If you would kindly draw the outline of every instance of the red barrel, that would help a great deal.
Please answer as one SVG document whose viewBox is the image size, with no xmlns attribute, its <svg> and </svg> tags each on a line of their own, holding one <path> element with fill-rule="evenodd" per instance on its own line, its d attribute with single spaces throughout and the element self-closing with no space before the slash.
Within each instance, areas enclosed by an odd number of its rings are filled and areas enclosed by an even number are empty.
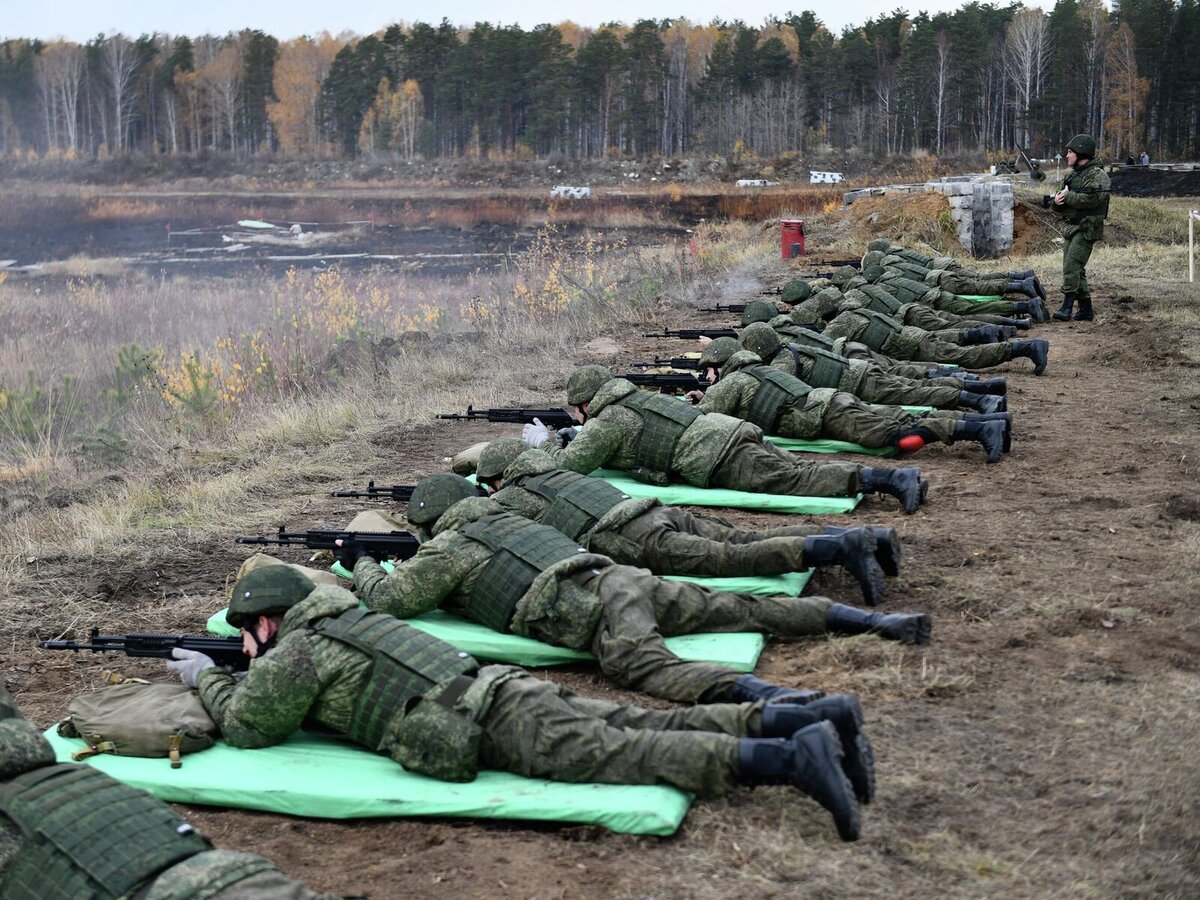
<svg viewBox="0 0 1200 900">
<path fill-rule="evenodd" d="M 783 260 L 805 255 L 805 242 L 804 221 L 797 219 L 781 219 L 781 253 Z"/>
</svg>

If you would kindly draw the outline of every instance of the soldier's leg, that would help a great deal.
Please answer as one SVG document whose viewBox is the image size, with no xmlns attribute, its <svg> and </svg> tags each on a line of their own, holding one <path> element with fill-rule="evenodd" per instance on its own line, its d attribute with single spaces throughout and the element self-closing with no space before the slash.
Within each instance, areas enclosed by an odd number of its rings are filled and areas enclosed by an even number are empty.
<svg viewBox="0 0 1200 900">
<path fill-rule="evenodd" d="M 862 466 L 840 462 L 817 462 L 800 460 L 772 444 L 763 442 L 761 429 L 745 424 L 719 462 L 710 479 L 710 486 L 743 491 L 801 496 L 847 497 L 859 493 L 862 488 Z"/>
<path fill-rule="evenodd" d="M 955 314 L 937 311 L 930 307 L 919 304 L 913 304 L 905 313 L 903 324 L 921 328 L 928 331 L 935 331 L 965 327 L 961 323 L 963 319 Z"/>
<path fill-rule="evenodd" d="M 669 731 L 614 726 L 563 699 L 555 685 L 532 677 L 511 679 L 502 683 L 480 721 L 482 729 L 481 758 L 483 765 L 524 775 L 561 781 L 636 784 L 666 783 L 710 797 L 728 792 L 738 784 L 738 737 L 701 730 Z"/>
<path fill-rule="evenodd" d="M 319 894 L 274 868 L 254 873 L 212 893 L 196 894 L 217 878 L 227 880 L 230 863 L 237 865 L 230 857 L 250 857 L 246 854 L 218 850 L 200 854 L 170 868 L 157 877 L 146 893 L 137 895 L 151 897 L 204 896 L 214 900 L 333 900 L 334 894 Z M 215 868 L 209 878 L 202 868 L 209 857 L 226 857 L 225 865 Z"/>
<path fill-rule="evenodd" d="M 943 290 L 938 300 L 933 304 L 935 309 L 961 315 L 974 315 L 984 313 L 1005 316 L 1012 316 L 1015 310 L 1014 302 L 1006 299 L 997 299 L 982 301 L 972 300 L 954 293 Z"/>
<path fill-rule="evenodd" d="M 560 699 L 581 714 L 602 720 L 611 727 L 663 731 L 701 731 L 738 736 L 761 736 L 763 702 L 729 703 L 711 703 L 655 709 L 582 696 L 560 685 L 555 685 Z"/>
<path fill-rule="evenodd" d="M 968 369 L 986 368 L 1002 364 L 1013 358 L 1013 342 L 1005 342 L 968 346 L 949 343 L 927 336 L 921 340 L 918 352 L 922 359 L 943 363 L 953 363 Z"/>
<path fill-rule="evenodd" d="M 891 405 L 923 405 L 949 409 L 957 406 L 962 387 L 940 383 L 944 381 L 956 381 L 952 379 L 909 379 L 893 375 L 873 366 L 868 368 L 856 394 L 866 402 Z"/>
<path fill-rule="evenodd" d="M 872 407 L 851 394 L 840 391 L 834 394 L 822 419 L 821 437 L 857 443 L 868 448 L 893 447 L 911 417 L 897 407 L 885 408 Z"/>
<path fill-rule="evenodd" d="M 1092 252 L 1093 243 L 1085 239 L 1081 232 L 1077 232 L 1064 244 L 1063 269 L 1063 278 L 1061 289 L 1064 294 L 1073 294 L 1077 296 L 1088 296 L 1085 269 L 1087 263 Z"/>
<path fill-rule="evenodd" d="M 799 538 L 825 533 L 822 526 L 810 524 L 777 526 L 761 529 L 743 529 L 720 517 L 698 513 L 684 507 L 664 506 L 652 510 L 648 513 L 660 521 L 669 521 L 677 531 L 699 535 L 714 541 L 737 544 L 747 544 L 780 537 Z"/>
</svg>

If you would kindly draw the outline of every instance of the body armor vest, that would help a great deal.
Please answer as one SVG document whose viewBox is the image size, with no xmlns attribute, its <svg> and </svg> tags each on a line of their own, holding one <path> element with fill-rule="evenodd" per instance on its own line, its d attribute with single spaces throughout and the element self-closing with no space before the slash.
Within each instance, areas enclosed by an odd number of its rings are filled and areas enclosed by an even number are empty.
<svg viewBox="0 0 1200 900">
<path fill-rule="evenodd" d="M 673 471 L 672 464 L 675 449 L 684 432 L 702 413 L 685 402 L 670 396 L 639 391 L 625 397 L 618 401 L 621 405 L 636 410 L 643 418 L 643 429 L 633 456 L 635 465 L 652 472 L 667 474 Z"/>
<path fill-rule="evenodd" d="M 819 347 L 807 347 L 789 343 L 785 349 L 790 352 L 796 364 L 796 370 L 798 378 L 804 372 L 802 380 L 813 388 L 831 388 L 838 389 L 845 372 L 850 366 L 849 361 L 841 356 Z"/>
<path fill-rule="evenodd" d="M 870 299 L 867 308 L 886 315 L 895 316 L 902 306 L 902 302 L 885 289 L 876 285 L 865 285 L 858 289 Z"/>
<path fill-rule="evenodd" d="M 785 408 L 793 404 L 811 392 L 813 388 L 803 381 L 778 369 L 764 365 L 755 365 L 738 370 L 755 378 L 759 383 L 747 413 L 747 420 L 757 425 L 769 434 L 775 433 L 778 421 Z"/>
<path fill-rule="evenodd" d="M 631 498 L 605 481 L 567 471 L 554 471 L 522 479 L 517 483 L 520 487 L 548 501 L 549 505 L 541 518 L 541 524 L 550 526 L 576 542 L 611 510 Z"/>
<path fill-rule="evenodd" d="M 934 258 L 910 249 L 903 249 L 894 254 L 909 262 L 928 269 Z"/>
<path fill-rule="evenodd" d="M 910 303 L 919 301 L 932 288 L 922 281 L 917 281 L 907 277 L 899 277 L 888 280 L 887 284 L 890 289 L 895 291 L 895 295 L 902 303 Z"/>
<path fill-rule="evenodd" d="M 868 309 L 854 310 L 854 315 L 867 321 L 867 327 L 856 339 L 873 350 L 881 351 L 884 343 L 891 335 L 899 333 L 904 327 L 893 318 Z"/>
<path fill-rule="evenodd" d="M 464 606 L 465 611 L 469 618 L 502 633 L 507 633 L 517 604 L 540 574 L 554 564 L 586 550 L 550 526 L 535 523 L 511 513 L 498 513 L 485 516 L 459 529 L 460 533 L 489 547 L 494 554 L 485 564 Z"/>
<path fill-rule="evenodd" d="M 901 277 L 909 278 L 916 281 L 922 281 L 929 270 L 928 266 L 919 265 L 913 262 L 905 260 L 891 264 L 905 274 Z"/>
<path fill-rule="evenodd" d="M 26 840 L 0 884 L 0 895 L 9 900 L 42 900 L 47 897 L 117 898 L 132 892 L 140 885 L 180 861 L 213 848 L 211 844 L 164 804 L 145 792 L 128 786 L 86 765 L 60 765 L 40 768 L 19 776 L 0 789 L 0 810 L 22 830 Z"/>
<path fill-rule="evenodd" d="M 397 714 L 405 710 L 411 700 L 422 696 L 438 684 L 455 676 L 475 671 L 477 662 L 466 653 L 390 615 L 357 608 L 338 615 L 319 619 L 313 627 L 318 634 L 348 645 L 373 658 L 372 666 L 355 704 L 347 734 L 354 741 L 375 750 L 381 750 L 387 728 Z"/>
<path fill-rule="evenodd" d="M 808 330 L 804 330 L 793 336 L 793 343 L 800 346 L 820 348 L 834 353 L 835 339 L 814 331 Z"/>
</svg>

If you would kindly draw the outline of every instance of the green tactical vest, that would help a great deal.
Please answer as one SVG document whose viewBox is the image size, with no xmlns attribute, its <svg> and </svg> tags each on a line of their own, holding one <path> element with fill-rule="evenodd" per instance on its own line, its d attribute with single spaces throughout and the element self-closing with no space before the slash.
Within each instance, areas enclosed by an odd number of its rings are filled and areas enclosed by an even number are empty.
<svg viewBox="0 0 1200 900">
<path fill-rule="evenodd" d="M 903 326 L 893 318 L 868 309 L 860 309 L 852 311 L 854 316 L 867 321 L 867 328 L 855 339 L 876 351 L 881 351 L 886 340 L 894 334 L 898 334 L 902 330 Z"/>
<path fill-rule="evenodd" d="M 800 346 L 813 347 L 826 350 L 832 352 L 835 345 L 835 339 L 814 331 L 805 329 L 796 333 L 793 337 L 792 342 Z"/>
<path fill-rule="evenodd" d="M 348 645 L 373 659 L 371 669 L 355 704 L 346 734 L 353 740 L 373 750 L 380 750 L 388 727 L 398 714 L 406 710 L 410 701 L 421 697 L 438 684 L 457 675 L 473 672 L 477 667 L 476 661 L 468 654 L 404 622 L 386 614 L 355 608 L 338 615 L 318 619 L 312 628 L 319 634 Z"/>
<path fill-rule="evenodd" d="M 846 371 L 850 366 L 849 361 L 839 355 L 818 347 L 807 347 L 789 343 L 785 349 L 790 352 L 796 364 L 797 376 L 804 372 L 802 380 L 813 388 L 831 388 L 838 389 Z"/>
<path fill-rule="evenodd" d="M 459 529 L 460 534 L 489 546 L 494 555 L 486 563 L 464 605 L 464 610 L 469 618 L 501 633 L 508 633 L 514 610 L 540 573 L 556 563 L 586 550 L 552 527 L 536 523 L 510 513 L 498 513 L 483 517 Z"/>
<path fill-rule="evenodd" d="M 793 404 L 811 392 L 813 388 L 803 381 L 776 368 L 764 365 L 756 365 L 737 370 L 753 377 L 760 382 L 747 412 L 746 419 L 762 428 L 767 434 L 775 434 L 777 423 L 785 408 Z"/>
<path fill-rule="evenodd" d="M 554 528 L 574 541 L 578 540 L 612 509 L 632 498 L 605 481 L 568 471 L 555 471 L 518 480 L 518 486 L 548 501 L 549 505 L 539 523 Z"/>
<path fill-rule="evenodd" d="M 0 788 L 0 811 L 20 828 L 26 839 L 0 884 L 0 896 L 10 900 L 43 900 L 48 897 L 95 898 L 109 900 L 127 895 L 144 882 L 184 859 L 212 849 L 212 844 L 166 806 L 146 792 L 125 785 L 87 765 L 55 765 L 24 773 Z"/>
<path fill-rule="evenodd" d="M 918 302 L 932 288 L 922 281 L 918 281 L 905 277 L 897 277 L 887 281 L 888 292 L 895 291 L 894 296 L 904 303 Z"/>
<path fill-rule="evenodd" d="M 649 471 L 666 475 L 671 473 L 675 449 L 684 432 L 703 413 L 681 400 L 665 395 L 640 391 L 629 395 L 618 401 L 621 405 L 636 410 L 643 418 L 643 428 L 634 456 L 634 465 Z"/>
<path fill-rule="evenodd" d="M 894 316 L 898 313 L 903 303 L 889 291 L 877 285 L 865 285 L 858 289 L 871 299 L 866 308 L 876 311 L 885 315 Z"/>
<path fill-rule="evenodd" d="M 897 269 L 904 273 L 903 277 L 912 279 L 918 281 L 923 281 L 929 267 L 920 265 L 910 261 L 905 260 L 892 263 L 891 266 Z"/>
<path fill-rule="evenodd" d="M 928 269 L 934 258 L 910 249 L 904 249 L 893 254 L 924 268 Z"/>
</svg>

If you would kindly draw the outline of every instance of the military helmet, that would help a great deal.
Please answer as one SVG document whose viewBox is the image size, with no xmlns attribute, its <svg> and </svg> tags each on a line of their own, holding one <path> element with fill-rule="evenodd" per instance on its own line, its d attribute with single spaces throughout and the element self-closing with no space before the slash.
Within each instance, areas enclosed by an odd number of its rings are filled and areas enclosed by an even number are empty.
<svg viewBox="0 0 1200 900">
<path fill-rule="evenodd" d="M 476 470 L 477 479 L 482 482 L 491 480 L 501 476 L 506 469 L 521 455 L 529 449 L 528 445 L 520 438 L 501 438 L 488 443 L 480 454 Z"/>
<path fill-rule="evenodd" d="M 271 565 L 256 569 L 243 576 L 234 586 L 226 617 L 227 623 L 238 628 L 251 628 L 260 615 L 267 615 L 285 611 L 298 603 L 317 587 L 307 576 L 288 565 Z"/>
<path fill-rule="evenodd" d="M 1065 145 L 1065 149 L 1076 152 L 1077 157 L 1089 159 L 1094 159 L 1096 154 L 1097 147 L 1095 138 L 1087 134 L 1079 134 L 1074 137 Z"/>
<path fill-rule="evenodd" d="M 865 266 L 862 272 L 862 277 L 867 281 L 873 284 L 879 280 L 885 273 L 885 268 L 875 263 L 875 265 Z"/>
<path fill-rule="evenodd" d="M 807 281 L 800 279 L 792 279 L 785 284 L 782 289 L 782 301 L 790 305 L 794 305 L 802 302 L 806 300 L 811 296 L 812 290 L 811 284 Z"/>
<path fill-rule="evenodd" d="M 615 378 L 611 372 L 603 366 L 596 364 L 590 364 L 575 370 L 569 378 L 567 384 L 567 400 L 569 404 L 577 406 L 590 402 L 602 385 Z"/>
<path fill-rule="evenodd" d="M 757 322 L 763 322 L 768 321 L 778 315 L 779 311 L 773 303 L 765 300 L 753 300 L 748 303 L 742 314 L 741 323 L 744 326 Z"/>
<path fill-rule="evenodd" d="M 870 250 L 862 256 L 861 267 L 865 275 L 865 270 L 872 266 L 881 266 L 885 254 L 883 251 L 875 250 Z"/>
<path fill-rule="evenodd" d="M 480 496 L 477 486 L 461 476 L 450 473 L 439 473 L 427 477 L 418 483 L 414 489 L 409 502 L 406 517 L 409 523 L 417 526 L 432 525 L 453 505 L 463 499 Z"/>
<path fill-rule="evenodd" d="M 877 238 L 870 241 L 867 246 L 867 251 L 876 251 L 887 254 L 891 249 L 892 245 L 890 240 L 882 238 Z"/>
<path fill-rule="evenodd" d="M 732 337 L 718 337 L 703 348 L 699 360 L 700 369 L 714 368 L 718 369 L 726 363 L 732 355 L 742 349 L 738 340 Z"/>
<path fill-rule="evenodd" d="M 840 266 L 831 273 L 830 280 L 834 285 L 842 286 L 858 275 L 858 272 L 851 266 Z"/>
<path fill-rule="evenodd" d="M 756 323 L 749 326 L 740 333 L 739 339 L 743 348 L 758 355 L 763 361 L 768 361 L 773 358 L 783 345 L 783 341 L 775 330 L 765 323 Z"/>
</svg>

